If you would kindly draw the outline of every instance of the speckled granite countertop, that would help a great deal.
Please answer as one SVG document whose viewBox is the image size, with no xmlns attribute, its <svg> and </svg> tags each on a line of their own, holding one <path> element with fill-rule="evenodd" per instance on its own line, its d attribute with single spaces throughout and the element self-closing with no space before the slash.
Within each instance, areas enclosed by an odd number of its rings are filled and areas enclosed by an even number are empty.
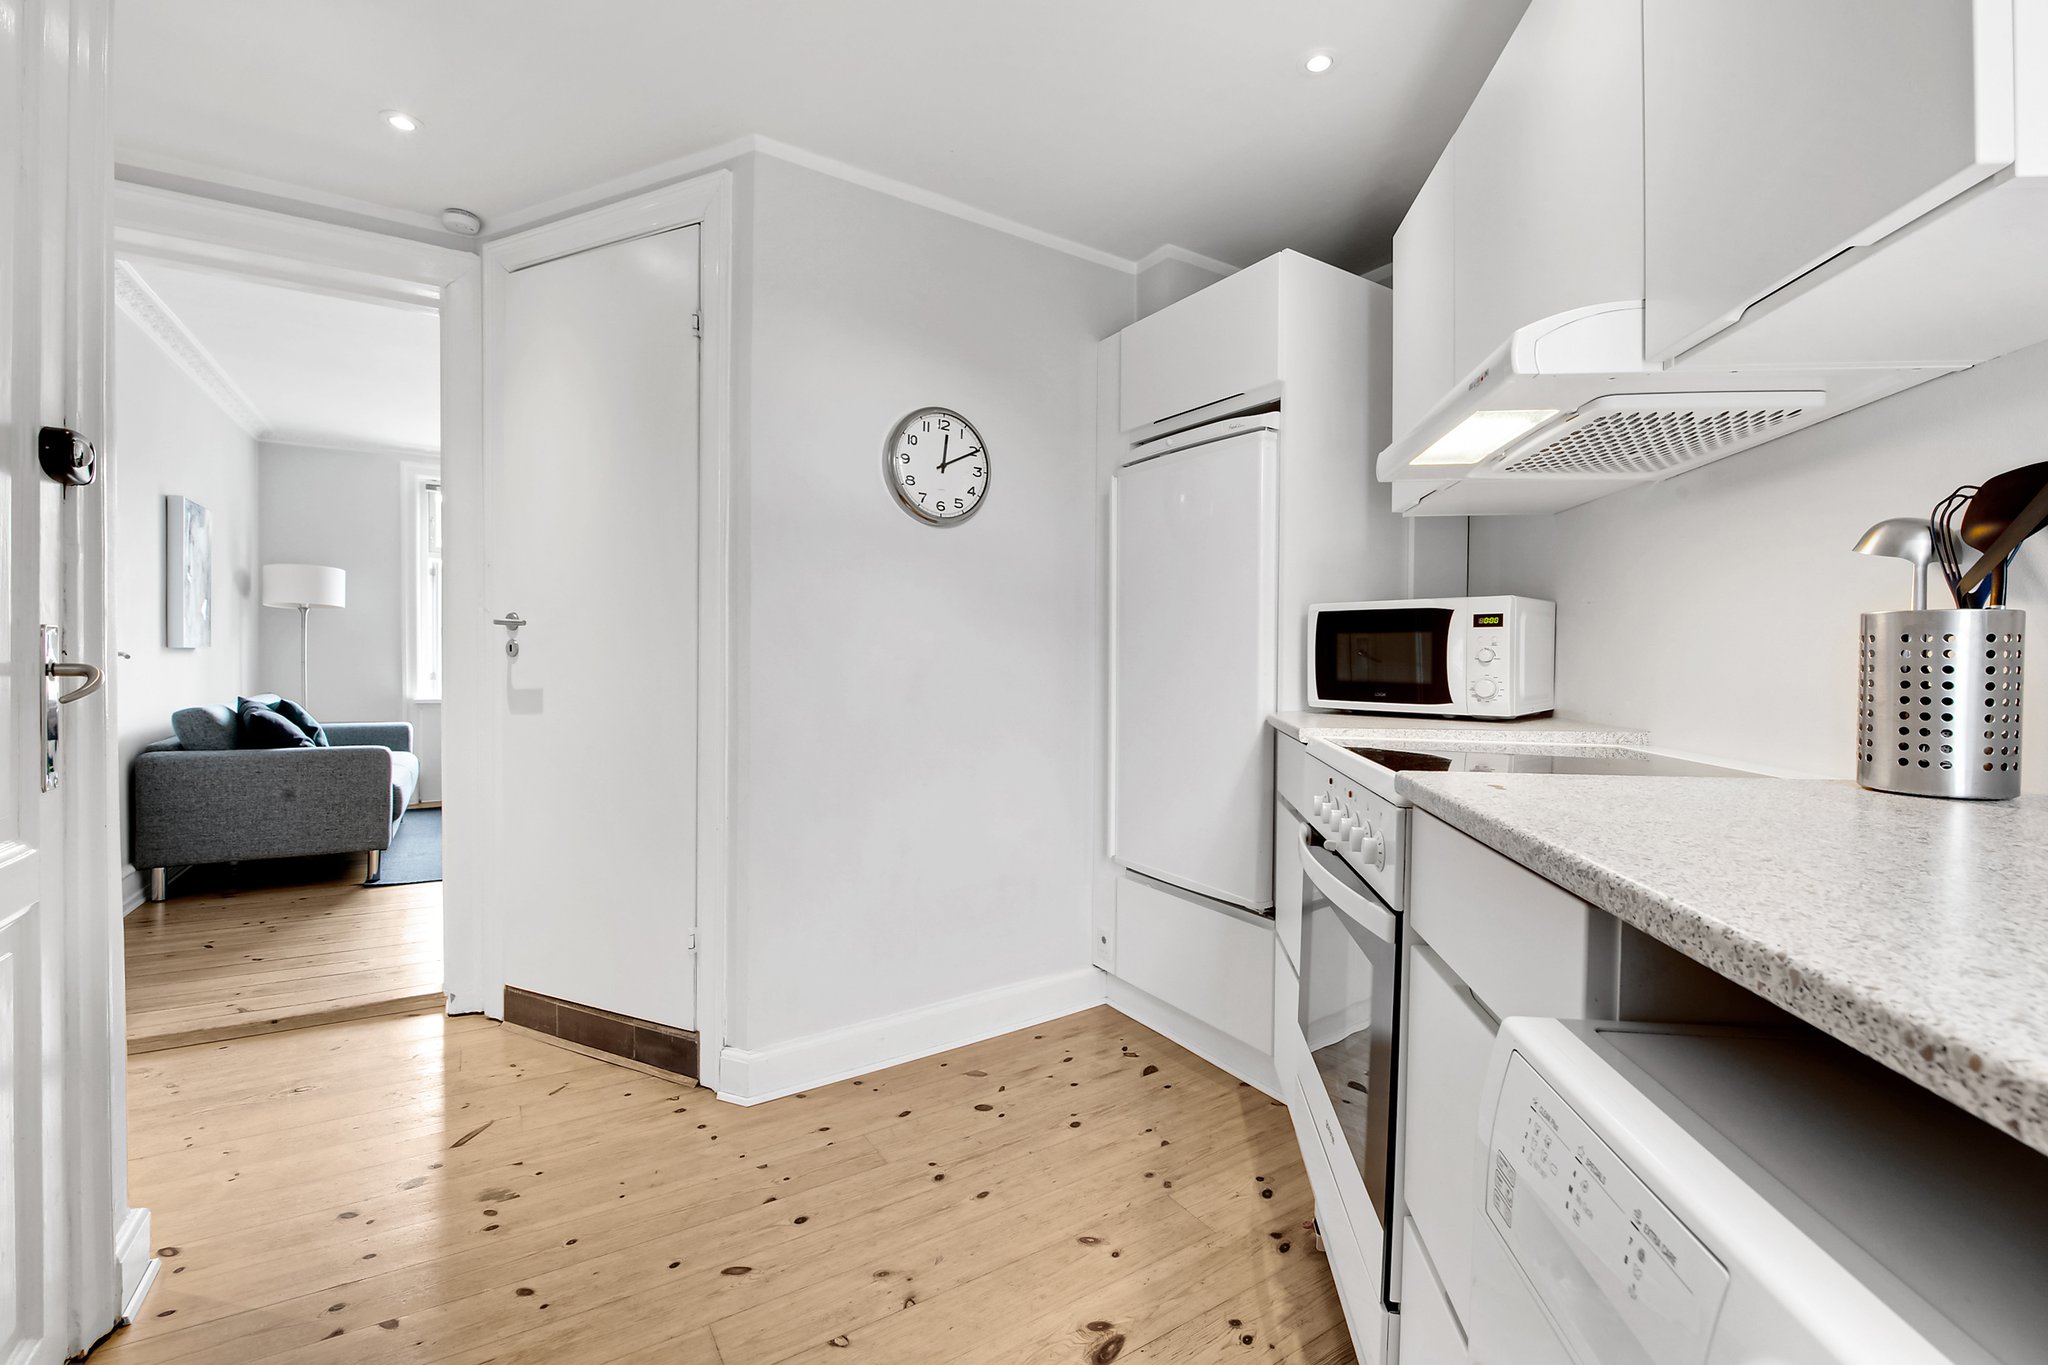
<svg viewBox="0 0 2048 1365">
<path fill-rule="evenodd" d="M 1431 716 L 1389 716 L 1346 713 L 1284 712 L 1271 715 L 1268 722 L 1280 733 L 1292 739 L 1320 738 L 1339 743 L 1409 743 L 1520 746 L 1549 743 L 1624 747 L 1647 744 L 1647 732 L 1554 717 L 1501 721 L 1454 719 Z"/>
<path fill-rule="evenodd" d="M 1845 782 L 1773 779 L 1649 778 L 1562 775 L 1446 773 L 1400 775 L 1399 787 L 1417 806 L 1934 1091 L 2048 1153 L 2048 795 L 1998 803 L 1934 800 L 1867 792 Z"/>
</svg>

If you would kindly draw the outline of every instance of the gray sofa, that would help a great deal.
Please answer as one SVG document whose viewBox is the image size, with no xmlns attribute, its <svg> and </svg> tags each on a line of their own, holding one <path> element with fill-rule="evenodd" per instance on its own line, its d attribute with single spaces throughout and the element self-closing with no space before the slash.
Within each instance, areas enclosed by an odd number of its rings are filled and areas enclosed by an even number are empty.
<svg viewBox="0 0 2048 1365">
<path fill-rule="evenodd" d="M 388 847 L 418 787 L 421 764 L 412 750 L 412 726 L 403 722 L 325 725 L 331 748 L 234 749 L 234 713 L 223 707 L 198 707 L 179 712 L 172 718 L 178 734 L 142 749 L 132 767 L 132 862 L 145 872 L 149 900 L 164 900 L 168 868 L 187 865 L 362 852 L 369 854 L 369 881 L 378 877 L 382 851 Z"/>
</svg>

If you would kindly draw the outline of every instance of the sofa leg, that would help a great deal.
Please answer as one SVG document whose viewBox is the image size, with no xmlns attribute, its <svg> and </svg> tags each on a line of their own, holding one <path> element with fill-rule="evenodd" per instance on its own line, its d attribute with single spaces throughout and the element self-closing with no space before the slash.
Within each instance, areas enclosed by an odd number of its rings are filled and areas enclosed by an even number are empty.
<svg viewBox="0 0 2048 1365">
<path fill-rule="evenodd" d="M 379 878 L 381 867 L 381 850 L 368 850 L 368 867 L 365 884 L 375 883 Z"/>
<path fill-rule="evenodd" d="M 146 899 L 151 902 L 163 902 L 167 897 L 167 869 L 163 867 L 153 867 L 146 870 Z"/>
</svg>

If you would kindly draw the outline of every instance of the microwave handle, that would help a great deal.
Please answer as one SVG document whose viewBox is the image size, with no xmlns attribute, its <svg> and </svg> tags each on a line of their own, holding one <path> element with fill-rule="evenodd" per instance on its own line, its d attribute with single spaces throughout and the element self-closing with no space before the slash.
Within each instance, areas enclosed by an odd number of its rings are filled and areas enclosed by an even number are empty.
<svg viewBox="0 0 2048 1365">
<path fill-rule="evenodd" d="M 1298 829 L 1300 863 L 1303 874 L 1332 904 L 1339 912 L 1359 924 L 1375 937 L 1390 943 L 1399 942 L 1398 923 L 1394 915 L 1372 895 L 1349 884 L 1349 878 L 1324 863 L 1325 854 L 1310 843 L 1311 833 L 1305 824 Z"/>
</svg>

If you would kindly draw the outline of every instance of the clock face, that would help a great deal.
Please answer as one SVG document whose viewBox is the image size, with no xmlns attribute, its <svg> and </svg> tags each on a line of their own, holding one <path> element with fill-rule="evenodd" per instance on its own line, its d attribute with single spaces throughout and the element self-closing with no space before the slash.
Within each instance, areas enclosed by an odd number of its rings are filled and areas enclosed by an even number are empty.
<svg viewBox="0 0 2048 1365">
<path fill-rule="evenodd" d="M 986 495 L 990 471 L 989 456 L 979 433 L 963 416 L 948 409 L 934 407 L 917 410 L 898 423 L 885 448 L 885 475 L 899 505 L 926 524 L 946 525 L 965 520 L 978 509 Z"/>
</svg>

